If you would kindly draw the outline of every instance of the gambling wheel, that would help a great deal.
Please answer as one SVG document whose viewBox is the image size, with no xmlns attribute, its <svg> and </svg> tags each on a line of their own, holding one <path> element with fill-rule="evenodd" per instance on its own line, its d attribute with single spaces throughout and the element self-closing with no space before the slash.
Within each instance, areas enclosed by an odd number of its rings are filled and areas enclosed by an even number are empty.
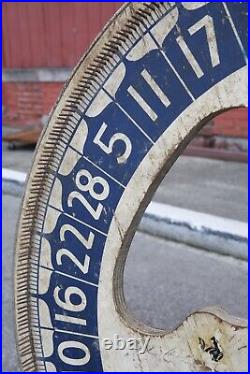
<svg viewBox="0 0 250 374">
<path fill-rule="evenodd" d="M 129 246 L 141 217 L 159 183 L 187 144 L 205 123 L 215 115 L 230 108 L 247 105 L 247 3 L 198 2 L 166 3 L 127 3 L 113 18 L 74 70 L 51 115 L 48 125 L 40 138 L 24 196 L 16 242 L 15 281 L 15 302 L 17 339 L 22 369 L 28 371 L 247 371 L 247 331 L 246 322 L 232 317 L 217 309 L 200 311 L 191 315 L 177 328 L 170 332 L 154 329 L 135 321 L 126 308 L 123 293 L 123 270 Z M 141 355 L 136 349 L 111 349 L 107 345 L 115 335 L 130 341 L 140 340 L 148 343 L 146 351 Z"/>
</svg>

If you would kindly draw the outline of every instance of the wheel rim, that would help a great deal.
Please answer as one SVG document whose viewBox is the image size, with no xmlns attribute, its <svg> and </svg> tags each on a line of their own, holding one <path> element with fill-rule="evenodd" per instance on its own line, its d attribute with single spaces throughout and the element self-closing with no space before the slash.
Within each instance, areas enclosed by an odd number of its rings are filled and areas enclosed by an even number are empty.
<svg viewBox="0 0 250 374">
<path fill-rule="evenodd" d="M 76 371 L 125 370 L 204 371 L 204 366 L 217 371 L 245 369 L 247 348 L 241 349 L 240 356 L 236 355 L 235 339 L 241 347 L 246 340 L 247 332 L 245 323 L 231 318 L 219 311 L 204 311 L 191 316 L 175 331 L 168 333 L 140 325 L 127 313 L 122 291 L 122 276 L 127 250 L 141 216 L 162 178 L 188 142 L 207 120 L 217 113 L 230 108 L 247 105 L 247 75 L 245 50 L 243 5 L 227 5 L 212 3 L 132 3 L 121 9 L 76 68 L 53 112 L 39 143 L 24 198 L 17 237 L 15 284 L 15 295 L 17 338 L 22 367 L 26 371 Z M 137 350 L 105 350 L 102 345 L 104 339 L 112 339 L 115 334 L 125 338 L 142 339 L 150 338 L 150 343 L 155 349 L 140 355 Z M 223 355 L 215 343 L 209 348 L 210 341 L 216 334 L 216 341 L 223 341 Z M 204 49 L 196 44 L 205 40 Z M 210 352 L 217 352 L 216 361 Z M 192 349 L 186 347 L 190 342 Z"/>
</svg>

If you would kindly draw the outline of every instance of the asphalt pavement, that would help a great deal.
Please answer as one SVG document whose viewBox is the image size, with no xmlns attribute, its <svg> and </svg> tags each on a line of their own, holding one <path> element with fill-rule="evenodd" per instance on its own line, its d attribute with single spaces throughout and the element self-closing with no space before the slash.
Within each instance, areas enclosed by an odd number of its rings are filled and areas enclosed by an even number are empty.
<svg viewBox="0 0 250 374">
<path fill-rule="evenodd" d="M 247 318 L 247 263 L 230 257 L 213 254 L 182 244 L 163 240 L 143 234 L 138 232 L 133 240 L 126 263 L 124 279 L 124 290 L 128 308 L 135 317 L 150 326 L 163 328 L 168 330 L 174 328 L 191 312 L 204 307 L 214 305 L 222 306 L 230 313 L 240 317 Z M 14 335 L 15 331 L 14 318 L 13 291 L 13 270 L 15 228 L 19 211 L 20 198 L 4 194 L 3 199 L 3 318 L 2 326 L 3 344 L 3 371 L 13 372 L 18 371 L 17 356 Z"/>
</svg>

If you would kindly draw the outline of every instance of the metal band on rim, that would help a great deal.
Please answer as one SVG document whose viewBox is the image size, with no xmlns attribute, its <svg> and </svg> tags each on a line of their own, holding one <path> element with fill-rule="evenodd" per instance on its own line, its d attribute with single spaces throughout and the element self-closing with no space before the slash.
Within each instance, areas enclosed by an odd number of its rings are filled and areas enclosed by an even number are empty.
<svg viewBox="0 0 250 374">
<path fill-rule="evenodd" d="M 16 243 L 15 298 L 17 338 L 22 370 L 27 371 L 202 371 L 246 371 L 247 343 L 247 331 L 245 322 L 236 320 L 217 310 L 197 312 L 189 317 L 181 326 L 169 333 L 144 326 L 133 320 L 126 309 L 122 288 L 123 270 L 129 245 L 144 210 L 161 180 L 186 145 L 209 118 L 226 109 L 247 105 L 246 13 L 247 3 L 129 3 L 118 12 L 81 61 L 75 70 L 52 113 L 49 123 L 39 142 L 24 197 Z M 121 350 L 105 349 L 104 343 L 116 334 L 125 339 L 149 341 L 148 349 L 142 354 L 128 348 Z"/>
</svg>

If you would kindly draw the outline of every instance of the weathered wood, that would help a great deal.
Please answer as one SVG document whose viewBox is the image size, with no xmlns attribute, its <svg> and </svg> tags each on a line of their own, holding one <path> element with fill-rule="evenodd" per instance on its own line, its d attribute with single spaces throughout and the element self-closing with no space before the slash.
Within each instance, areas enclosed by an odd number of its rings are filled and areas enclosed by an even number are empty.
<svg viewBox="0 0 250 374">
<path fill-rule="evenodd" d="M 135 321 L 127 310 L 123 293 L 123 271 L 130 244 L 139 222 L 159 183 L 188 143 L 205 123 L 219 113 L 229 108 L 247 105 L 247 70 L 245 28 L 245 3 L 178 3 L 127 3 L 113 19 L 74 71 L 54 110 L 39 143 L 25 193 L 16 244 L 15 293 L 16 321 L 18 346 L 23 370 L 30 371 L 247 371 L 247 328 L 245 322 L 231 317 L 216 309 L 192 314 L 178 328 L 171 332 L 155 329 Z M 126 343 L 123 349 L 116 349 L 111 342 L 117 338 Z M 148 348 L 141 353 L 136 345 L 137 341 Z"/>
</svg>

